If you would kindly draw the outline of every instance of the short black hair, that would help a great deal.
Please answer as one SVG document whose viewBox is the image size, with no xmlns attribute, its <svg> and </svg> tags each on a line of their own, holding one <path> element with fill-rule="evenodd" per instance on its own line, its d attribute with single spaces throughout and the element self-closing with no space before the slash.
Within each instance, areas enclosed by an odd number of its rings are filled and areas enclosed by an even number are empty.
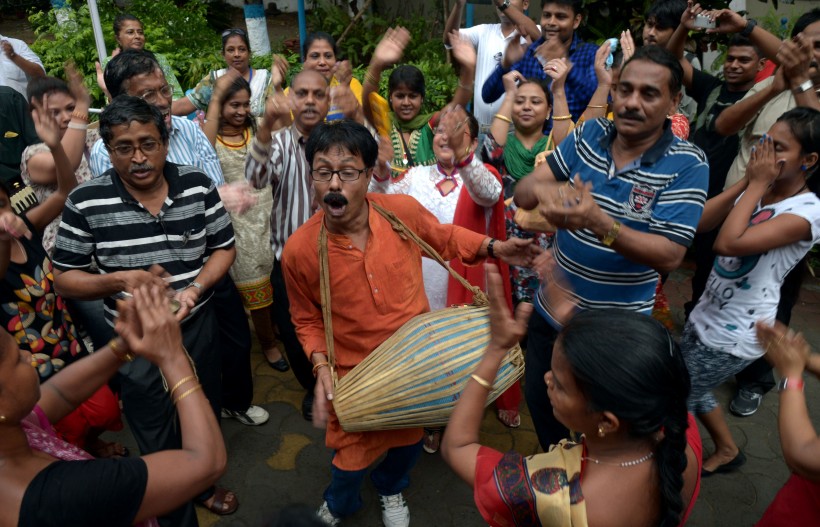
<svg viewBox="0 0 820 527">
<path fill-rule="evenodd" d="M 375 166 L 378 155 L 378 144 L 369 131 L 362 125 L 352 120 L 346 119 L 338 121 L 320 124 L 311 132 L 305 147 L 305 153 L 308 164 L 312 168 L 315 155 L 320 152 L 326 152 L 335 147 L 341 147 L 355 155 L 360 155 L 367 169 Z"/>
<path fill-rule="evenodd" d="M 32 78 L 28 83 L 26 91 L 29 104 L 35 99 L 41 101 L 44 95 L 49 94 L 54 92 L 63 93 L 73 98 L 74 97 L 67 83 L 61 79 L 49 76 Z"/>
<path fill-rule="evenodd" d="M 388 95 L 403 85 L 412 92 L 419 93 L 424 98 L 426 93 L 425 88 L 425 81 L 423 73 L 417 67 L 410 65 L 400 65 L 393 70 L 390 75 L 388 81 Z"/>
<path fill-rule="evenodd" d="M 684 0 L 656 0 L 646 12 L 644 18 L 644 22 L 654 19 L 654 25 L 661 29 L 676 29 L 680 23 L 683 12 L 687 9 L 687 2 Z"/>
<path fill-rule="evenodd" d="M 820 8 L 815 8 L 805 13 L 798 18 L 793 28 L 791 36 L 793 37 L 800 33 L 804 31 L 808 26 L 820 21 Z"/>
<path fill-rule="evenodd" d="M 150 74 L 159 69 L 161 71 L 160 66 L 154 54 L 146 50 L 139 50 L 129 49 L 123 51 L 116 56 L 112 58 L 106 66 L 104 73 L 104 81 L 112 99 L 126 92 L 126 84 L 128 80 L 135 76 L 145 74 Z"/>
<path fill-rule="evenodd" d="M 730 39 L 727 46 L 727 49 L 731 47 L 752 47 L 759 59 L 764 58 L 759 49 L 753 42 L 750 38 L 736 33 Z"/>
<path fill-rule="evenodd" d="M 584 3 L 583 0 L 543 0 L 541 8 L 542 10 L 547 5 L 553 4 L 558 5 L 570 7 L 573 11 L 574 15 L 582 14 L 583 7 Z"/>
<path fill-rule="evenodd" d="M 116 97 L 103 111 L 100 116 L 100 135 L 105 146 L 109 147 L 113 138 L 113 126 L 127 125 L 134 121 L 143 124 L 153 123 L 157 127 L 163 144 L 168 144 L 169 133 L 162 115 L 159 109 L 140 98 L 123 94 Z"/>
<path fill-rule="evenodd" d="M 671 52 L 664 48 L 656 45 L 647 45 L 637 49 L 635 53 L 621 68 L 621 76 L 627 66 L 632 62 L 638 60 L 648 61 L 669 69 L 670 73 L 669 87 L 670 92 L 673 96 L 680 93 L 683 76 L 683 70 L 677 58 Z"/>
<path fill-rule="evenodd" d="M 131 14 L 125 13 L 117 16 L 114 20 L 113 25 L 113 30 L 116 37 L 121 30 L 122 26 L 125 21 L 134 21 L 140 24 L 140 26 L 143 26 L 142 21 L 138 18 Z"/>
<path fill-rule="evenodd" d="M 335 57 L 338 59 L 339 55 L 339 51 L 335 40 L 329 33 L 318 31 L 309 34 L 305 39 L 302 49 L 302 55 L 306 58 L 309 50 L 315 41 L 327 41 L 331 47 Z"/>
</svg>

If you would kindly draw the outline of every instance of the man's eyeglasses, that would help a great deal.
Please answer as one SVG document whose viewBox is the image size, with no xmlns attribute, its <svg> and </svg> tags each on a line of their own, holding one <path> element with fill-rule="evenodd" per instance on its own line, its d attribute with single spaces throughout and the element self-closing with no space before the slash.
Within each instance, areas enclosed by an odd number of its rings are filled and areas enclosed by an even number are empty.
<svg viewBox="0 0 820 527">
<path fill-rule="evenodd" d="M 145 156 L 158 152 L 160 145 L 160 143 L 156 141 L 148 140 L 136 146 L 129 144 L 121 144 L 109 148 L 109 150 L 121 158 L 131 158 L 138 148 Z"/>
<path fill-rule="evenodd" d="M 364 173 L 368 170 L 367 168 L 361 169 L 354 169 L 350 168 L 338 170 L 332 170 L 325 168 L 321 168 L 319 169 L 312 169 L 310 172 L 312 179 L 319 182 L 328 182 L 332 180 L 334 174 L 338 174 L 341 181 L 349 182 L 357 180 Z"/>
<path fill-rule="evenodd" d="M 224 40 L 228 38 L 229 36 L 234 35 L 247 36 L 246 31 L 240 28 L 231 28 L 226 30 L 222 32 L 221 37 Z"/>
<path fill-rule="evenodd" d="M 138 95 L 138 97 L 142 99 L 151 104 L 154 104 L 157 100 L 159 95 L 167 99 L 172 97 L 174 91 L 172 86 L 167 84 L 157 90 L 148 90 Z"/>
</svg>

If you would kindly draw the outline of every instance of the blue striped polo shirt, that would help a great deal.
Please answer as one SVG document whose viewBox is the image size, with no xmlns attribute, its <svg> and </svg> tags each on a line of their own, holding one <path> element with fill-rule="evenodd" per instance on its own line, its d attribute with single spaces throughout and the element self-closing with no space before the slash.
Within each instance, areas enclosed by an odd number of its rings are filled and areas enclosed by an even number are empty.
<svg viewBox="0 0 820 527">
<path fill-rule="evenodd" d="M 596 202 L 610 217 L 635 230 L 663 236 L 688 248 L 693 238 L 705 203 L 708 182 L 708 164 L 704 153 L 697 146 L 673 136 L 668 119 L 661 138 L 633 163 L 616 170 L 610 149 L 617 133 L 613 122 L 602 118 L 584 123 L 565 139 L 547 160 L 557 181 L 566 181 L 578 174 L 583 182 L 592 182 L 592 194 Z M 555 257 L 578 298 L 580 309 L 597 309 L 618 308 L 650 314 L 653 308 L 658 272 L 649 266 L 631 261 L 614 250 L 603 245 L 591 231 L 584 229 L 575 231 L 557 230 L 554 247 Z M 557 326 L 545 309 L 546 302 L 543 288 L 536 297 L 536 310 L 552 324 Z"/>
</svg>

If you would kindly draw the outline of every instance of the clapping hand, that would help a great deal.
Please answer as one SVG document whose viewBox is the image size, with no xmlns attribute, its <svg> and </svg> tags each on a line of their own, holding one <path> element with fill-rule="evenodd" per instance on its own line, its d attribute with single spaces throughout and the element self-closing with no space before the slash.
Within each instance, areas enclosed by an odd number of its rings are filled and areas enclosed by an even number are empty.
<svg viewBox="0 0 820 527">
<path fill-rule="evenodd" d="M 531 303 L 522 302 L 516 308 L 514 317 L 508 306 L 501 275 L 496 264 L 486 263 L 485 267 L 490 309 L 490 331 L 491 337 L 488 351 L 496 351 L 505 353 L 520 342 L 526 333 L 528 321 L 532 313 L 533 307 Z"/>
<path fill-rule="evenodd" d="M 459 30 L 455 30 L 450 33 L 449 41 L 452 48 L 451 51 L 453 58 L 464 67 L 475 69 L 477 58 L 476 50 L 468 39 L 461 36 Z"/>
<path fill-rule="evenodd" d="M 443 110 L 437 129 L 437 133 L 442 135 L 448 147 L 452 150 L 454 163 L 460 162 L 466 159 L 473 151 L 473 141 L 470 135 L 469 126 L 468 122 L 469 118 L 464 108 L 459 105 L 450 105 Z"/>
<path fill-rule="evenodd" d="M 68 79 L 69 88 L 73 97 L 77 103 L 82 103 L 86 110 L 91 105 L 91 98 L 88 90 L 84 83 L 83 77 L 76 68 L 73 62 L 68 62 L 65 67 L 66 75 Z"/>
<path fill-rule="evenodd" d="M 569 72 L 572 68 L 572 63 L 565 58 L 559 58 L 550 60 L 543 68 L 544 73 L 553 80 L 551 88 L 553 90 L 563 89 L 567 77 Z"/>
<path fill-rule="evenodd" d="M 171 312 L 169 300 L 160 287 L 143 285 L 133 290 L 133 299 L 118 301 L 117 306 L 119 315 L 115 323 L 115 331 L 123 340 L 131 352 L 146 359 L 155 364 L 160 365 L 166 360 L 182 354 L 183 347 L 181 331 L 178 321 Z"/>
<path fill-rule="evenodd" d="M 380 41 L 373 53 L 371 62 L 378 65 L 382 68 L 384 68 L 401 61 L 405 49 L 411 39 L 411 35 L 407 29 L 401 26 L 394 28 L 390 28 L 386 31 L 384 36 Z"/>
<path fill-rule="evenodd" d="M 221 110 L 221 106 L 224 101 L 224 97 L 231 85 L 239 79 L 241 75 L 235 68 L 228 68 L 223 75 L 216 79 L 213 89 L 211 99 L 220 106 L 220 112 Z"/>
<path fill-rule="evenodd" d="M 760 345 L 765 351 L 765 357 L 777 370 L 783 377 L 799 377 L 805 369 L 810 355 L 810 348 L 802 334 L 792 331 L 779 321 L 775 321 L 774 325 L 769 325 L 759 320 L 756 324 L 756 333 Z"/>
<path fill-rule="evenodd" d="M 547 188 L 538 191 L 538 197 L 539 201 L 538 210 L 549 222 L 559 228 L 567 230 L 577 230 L 586 228 L 594 213 L 598 212 L 598 206 L 591 195 L 592 183 L 583 183 L 577 174 L 573 182 L 568 182 L 562 185 L 552 185 Z"/>
</svg>

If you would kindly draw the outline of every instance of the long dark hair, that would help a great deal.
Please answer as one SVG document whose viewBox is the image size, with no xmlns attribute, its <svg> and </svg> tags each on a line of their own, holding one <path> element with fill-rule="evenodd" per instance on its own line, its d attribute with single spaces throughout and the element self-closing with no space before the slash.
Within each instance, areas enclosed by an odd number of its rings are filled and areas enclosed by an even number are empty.
<svg viewBox="0 0 820 527">
<path fill-rule="evenodd" d="M 247 91 L 250 96 L 251 92 L 251 88 L 247 80 L 240 76 L 236 80 L 230 84 L 224 93 L 221 102 L 221 107 L 232 97 L 237 93 L 243 90 Z M 255 135 L 256 129 L 256 121 L 250 111 L 247 113 L 244 126 L 246 129 L 250 127 Z M 222 127 L 222 118 L 220 115 L 220 131 Z"/>
<path fill-rule="evenodd" d="M 583 312 L 574 317 L 561 333 L 562 347 L 580 388 L 585 395 L 593 411 L 610 411 L 624 423 L 633 438 L 651 438 L 662 430 L 664 437 L 656 447 L 655 458 L 660 476 L 660 491 L 661 505 L 659 525 L 663 527 L 674 527 L 678 525 L 684 507 L 680 493 L 683 487 L 683 473 L 687 467 L 686 448 L 686 432 L 688 421 L 686 402 L 690 391 L 690 379 L 680 350 L 662 324 L 648 316 L 624 310 L 595 310 Z"/>
</svg>

